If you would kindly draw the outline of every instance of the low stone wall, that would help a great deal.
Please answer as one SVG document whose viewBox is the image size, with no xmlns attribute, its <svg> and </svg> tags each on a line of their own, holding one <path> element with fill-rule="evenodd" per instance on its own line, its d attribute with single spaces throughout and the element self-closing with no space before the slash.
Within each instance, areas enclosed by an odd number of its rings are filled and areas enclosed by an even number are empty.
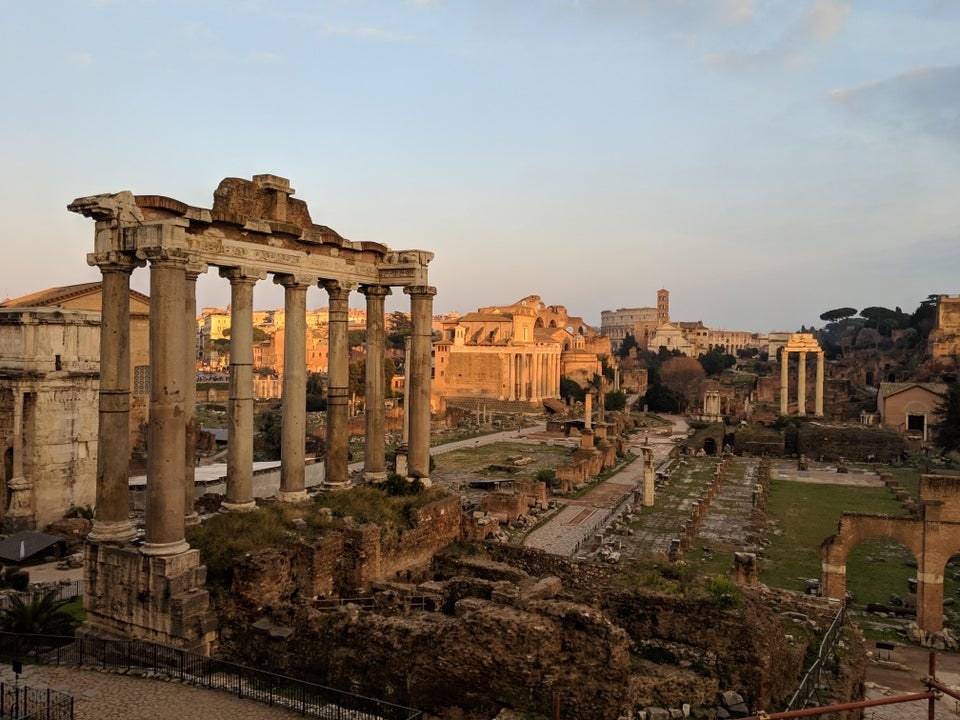
<svg viewBox="0 0 960 720">
<path fill-rule="evenodd" d="M 379 527 L 371 524 L 344 529 L 313 543 L 303 542 L 291 549 L 266 549 L 235 562 L 232 592 L 240 604 L 249 607 L 273 606 L 283 601 L 304 600 L 335 595 L 350 597 L 363 593 L 372 583 L 398 579 L 424 579 L 432 558 L 438 551 L 461 537 L 461 509 L 459 497 L 448 497 L 412 511 L 412 528 Z"/>
</svg>

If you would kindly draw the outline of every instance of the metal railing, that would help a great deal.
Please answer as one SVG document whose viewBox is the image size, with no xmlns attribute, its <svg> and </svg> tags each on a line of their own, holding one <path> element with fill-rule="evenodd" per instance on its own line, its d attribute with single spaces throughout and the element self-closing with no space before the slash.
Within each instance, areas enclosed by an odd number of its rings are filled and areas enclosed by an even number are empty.
<svg viewBox="0 0 960 720">
<path fill-rule="evenodd" d="M 372 698 L 366 697 L 174 648 L 139 640 L 114 640 L 0 633 L 0 659 L 19 658 L 26 662 L 92 668 L 110 671 L 143 672 L 153 678 L 172 680 L 207 689 L 225 691 L 242 698 L 253 699 L 268 705 L 288 708 L 303 715 L 330 720 L 417 720 L 423 716 L 420 711 Z"/>
<path fill-rule="evenodd" d="M 824 635 L 819 648 L 817 657 L 804 676 L 799 686 L 791 698 L 784 712 L 798 710 L 808 706 L 811 701 L 815 699 L 817 705 L 822 704 L 819 692 L 823 687 L 823 677 L 824 665 L 833 653 L 836 647 L 840 632 L 845 622 L 845 604 L 841 604 L 839 611 Z"/>
<path fill-rule="evenodd" d="M 51 591 L 56 591 L 56 600 L 71 600 L 77 597 L 83 597 L 84 585 L 82 579 L 65 583 L 58 583 L 47 586 L 38 586 L 25 591 L 10 592 L 0 595 L 0 610 L 9 609 L 12 604 L 12 597 L 17 596 L 28 604 L 35 598 L 44 596 Z"/>
<path fill-rule="evenodd" d="M 19 685 L 0 682 L 0 718 L 14 720 L 74 720 L 74 698 L 66 694 L 50 689 L 37 689 Z"/>
</svg>

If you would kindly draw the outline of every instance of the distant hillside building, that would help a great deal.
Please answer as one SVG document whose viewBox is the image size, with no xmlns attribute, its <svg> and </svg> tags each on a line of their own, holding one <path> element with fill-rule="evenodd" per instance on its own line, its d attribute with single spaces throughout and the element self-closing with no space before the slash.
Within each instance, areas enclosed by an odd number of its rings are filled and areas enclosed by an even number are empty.
<svg viewBox="0 0 960 720">
<path fill-rule="evenodd" d="M 101 283 L 89 283 L 54 288 L 0 303 L 0 444 L 4 458 L 0 470 L 0 508 L 3 530 L 42 529 L 74 507 L 94 506 L 96 496 L 98 410 L 99 406 Z M 147 420 L 150 372 L 148 356 L 149 299 L 144 295 L 130 291 L 131 340 L 130 444 L 135 445 Z"/>
<path fill-rule="evenodd" d="M 945 358 L 956 359 L 960 354 L 960 296 L 952 297 L 945 295 L 939 295 L 937 303 L 936 325 L 930 333 L 928 340 L 928 352 L 935 360 Z"/>
<path fill-rule="evenodd" d="M 657 293 L 657 307 L 623 308 L 615 310 L 605 310 L 601 312 L 601 333 L 609 338 L 613 350 L 617 350 L 628 334 L 632 335 L 640 348 L 644 350 L 651 349 L 649 339 L 661 325 L 669 322 L 669 292 L 661 288 Z"/>
</svg>

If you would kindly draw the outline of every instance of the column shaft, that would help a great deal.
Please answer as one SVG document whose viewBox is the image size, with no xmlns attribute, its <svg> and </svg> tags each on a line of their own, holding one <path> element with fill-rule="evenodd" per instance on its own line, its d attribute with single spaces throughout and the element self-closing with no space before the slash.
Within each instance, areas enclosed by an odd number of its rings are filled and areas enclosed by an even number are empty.
<svg viewBox="0 0 960 720">
<path fill-rule="evenodd" d="M 165 254 L 161 257 L 152 258 L 150 264 L 150 327 L 149 336 L 151 376 L 147 470 L 145 540 L 141 552 L 150 555 L 174 555 L 190 549 L 185 538 L 184 499 L 184 467 L 185 447 L 184 408 L 185 363 L 184 332 L 185 261 Z"/>
<path fill-rule="evenodd" d="M 100 264 L 102 275 L 102 310 L 100 340 L 100 373 L 96 497 L 94 525 L 88 539 L 94 542 L 127 542 L 136 536 L 135 528 L 129 518 L 130 395 L 131 367 L 129 312 L 130 298 L 129 283 L 134 264 L 130 261 L 122 260 L 115 263 Z M 20 449 L 15 448 L 15 464 L 20 456 Z"/>
<path fill-rule="evenodd" d="M 364 460 L 364 479 L 369 482 L 379 482 L 386 479 L 385 447 L 385 385 L 384 368 L 385 342 L 384 309 L 385 297 L 391 292 L 389 287 L 373 286 L 366 286 L 360 289 L 366 297 L 366 357 L 365 380 L 365 426 L 366 438 Z"/>
<path fill-rule="evenodd" d="M 275 282 L 284 286 L 284 359 L 282 381 L 281 462 L 281 480 L 278 498 L 283 501 L 294 502 L 306 499 L 305 482 L 306 367 L 306 292 L 309 284 L 289 275 L 275 276 Z"/>
<path fill-rule="evenodd" d="M 789 354 L 784 346 L 781 353 L 780 402 L 780 415 L 788 415 L 788 374 Z"/>
<path fill-rule="evenodd" d="M 806 351 L 799 352 L 798 379 L 797 383 L 798 389 L 798 416 L 806 416 Z"/>
<path fill-rule="evenodd" d="M 226 496 L 220 508 L 230 511 L 247 511 L 255 508 L 253 489 L 253 443 L 254 421 L 253 360 L 253 289 L 258 278 L 249 274 L 238 268 L 224 268 L 219 272 L 230 281 L 231 293 L 230 359 L 229 376 L 227 472 Z"/>
<path fill-rule="evenodd" d="M 824 411 L 823 402 L 824 404 L 824 354 L 821 350 L 817 355 L 816 386 L 815 389 L 815 417 L 823 417 Z"/>
<path fill-rule="evenodd" d="M 348 470 L 349 436 L 348 430 L 349 416 L 349 353 L 348 330 L 349 289 L 336 282 L 328 282 L 323 284 L 329 295 L 329 347 L 325 477 L 326 485 L 345 486 L 349 483 Z"/>
<path fill-rule="evenodd" d="M 194 508 L 195 494 L 195 467 L 197 459 L 196 378 L 197 342 L 196 282 L 200 271 L 188 268 L 185 279 L 184 336 L 185 373 L 184 394 L 185 429 L 184 482 L 185 524 L 198 524 L 199 518 Z"/>
<path fill-rule="evenodd" d="M 411 357 L 407 358 L 411 365 L 409 463 L 409 477 L 428 479 L 430 454 L 431 384 L 432 317 L 432 301 L 437 289 L 427 286 L 414 286 L 405 288 L 404 292 L 410 295 L 412 332 L 411 337 Z"/>
</svg>

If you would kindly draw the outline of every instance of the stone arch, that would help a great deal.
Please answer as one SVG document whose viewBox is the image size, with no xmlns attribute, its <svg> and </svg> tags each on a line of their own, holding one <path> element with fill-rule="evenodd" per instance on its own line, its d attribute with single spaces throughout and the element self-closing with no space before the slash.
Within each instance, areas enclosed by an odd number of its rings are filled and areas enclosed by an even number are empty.
<svg viewBox="0 0 960 720">
<path fill-rule="evenodd" d="M 844 600 L 846 591 L 846 570 L 847 558 L 854 547 L 863 541 L 871 538 L 886 537 L 901 543 L 913 554 L 918 563 L 917 622 L 924 630 L 939 631 L 942 627 L 942 573 L 939 582 L 939 594 L 929 581 L 926 569 L 928 559 L 924 552 L 924 529 L 921 521 L 910 517 L 895 517 L 886 515 L 843 512 L 839 522 L 838 533 L 826 539 L 821 546 L 822 576 L 822 594 L 826 597 Z"/>
<path fill-rule="evenodd" d="M 544 328 L 544 322 L 542 318 L 541 317 L 537 317 L 534 324 L 534 327 L 540 329 Z"/>
</svg>

